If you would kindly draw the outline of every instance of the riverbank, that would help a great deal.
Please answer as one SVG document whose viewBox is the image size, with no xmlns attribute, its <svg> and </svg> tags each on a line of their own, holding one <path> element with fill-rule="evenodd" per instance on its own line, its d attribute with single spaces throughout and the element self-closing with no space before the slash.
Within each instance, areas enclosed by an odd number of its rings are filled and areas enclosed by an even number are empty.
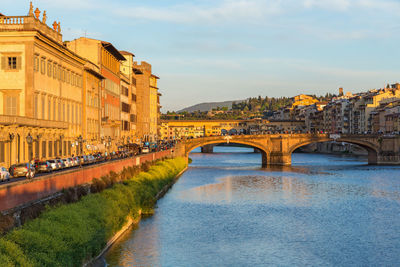
<svg viewBox="0 0 400 267">
<path fill-rule="evenodd" d="M 182 158 L 177 158 L 158 162 L 146 172 L 142 172 L 120 183 L 116 183 L 110 188 L 98 193 L 85 196 L 78 202 L 49 209 L 38 218 L 27 223 L 21 227 L 13 230 L 0 239 L 0 262 L 5 266 L 80 266 L 98 255 L 114 235 L 130 220 L 135 221 L 140 217 L 140 213 L 151 213 L 158 193 L 171 184 L 175 178 L 186 166 L 186 160 Z"/>
</svg>

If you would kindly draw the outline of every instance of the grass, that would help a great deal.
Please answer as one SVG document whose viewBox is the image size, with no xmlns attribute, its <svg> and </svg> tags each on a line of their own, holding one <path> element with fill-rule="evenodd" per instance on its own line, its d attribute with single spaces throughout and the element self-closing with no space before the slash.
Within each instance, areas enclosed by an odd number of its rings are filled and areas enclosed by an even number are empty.
<svg viewBox="0 0 400 267">
<path fill-rule="evenodd" d="M 36 219 L 28 222 L 21 227 L 13 230 L 0 239 L 0 266 L 80 266 L 89 259 L 98 255 L 112 236 L 127 222 L 128 217 L 137 218 L 141 209 L 150 214 L 156 201 L 155 196 L 163 187 L 173 181 L 177 174 L 187 166 L 183 157 L 161 161 L 148 168 L 148 172 L 141 172 L 132 177 L 126 177 L 126 173 L 119 174 L 123 178 L 112 175 L 116 181 L 122 181 L 98 193 L 85 196 L 79 201 L 75 203 L 49 208 Z M 99 179 L 95 182 L 106 184 L 110 181 L 103 181 Z"/>
</svg>

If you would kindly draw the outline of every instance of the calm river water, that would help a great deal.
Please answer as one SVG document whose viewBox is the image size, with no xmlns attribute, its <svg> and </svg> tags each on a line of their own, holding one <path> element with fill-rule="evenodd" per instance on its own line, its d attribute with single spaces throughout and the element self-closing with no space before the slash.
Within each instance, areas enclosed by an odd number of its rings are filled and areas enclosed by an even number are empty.
<svg viewBox="0 0 400 267">
<path fill-rule="evenodd" d="M 261 156 L 246 148 L 217 147 L 214 154 L 191 153 L 193 163 L 165 197 L 159 201 L 154 216 L 142 220 L 137 228 L 126 234 L 105 256 L 108 266 L 333 266 L 400 266 L 400 167 L 367 166 L 364 158 L 311 154 L 293 154 L 292 167 L 279 169 L 260 169 Z"/>
</svg>

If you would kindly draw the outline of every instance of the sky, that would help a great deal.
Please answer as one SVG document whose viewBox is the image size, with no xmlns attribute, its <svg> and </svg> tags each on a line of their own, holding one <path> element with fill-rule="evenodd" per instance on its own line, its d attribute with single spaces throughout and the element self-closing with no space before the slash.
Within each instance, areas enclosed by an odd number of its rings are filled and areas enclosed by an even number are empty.
<svg viewBox="0 0 400 267">
<path fill-rule="evenodd" d="M 400 55 L 399 51 L 400 27 L 400 0 L 195 0 L 191 1 L 159 0 L 138 1 L 134 0 L 35 0 L 32 5 L 47 12 L 49 26 L 55 20 L 60 21 L 64 41 L 84 36 L 111 42 L 117 49 L 129 51 L 136 55 L 136 60 L 149 62 L 153 67 L 153 72 L 159 77 L 162 111 L 175 110 L 203 102 L 209 102 L 244 99 L 261 95 L 271 97 L 286 96 L 290 97 L 301 93 L 316 94 L 337 93 L 339 87 L 343 87 L 345 92 L 359 92 L 382 87 L 386 84 L 400 82 Z M 20 0 L 1 0 L 0 12 L 6 15 L 27 15 L 30 2 Z"/>
</svg>

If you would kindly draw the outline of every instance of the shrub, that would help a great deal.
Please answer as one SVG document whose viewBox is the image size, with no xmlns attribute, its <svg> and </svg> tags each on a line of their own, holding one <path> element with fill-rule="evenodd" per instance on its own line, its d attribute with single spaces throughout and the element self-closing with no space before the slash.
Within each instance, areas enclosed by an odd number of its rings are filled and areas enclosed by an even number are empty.
<svg viewBox="0 0 400 267">
<path fill-rule="evenodd" d="M 80 201 L 70 204 L 49 208 L 36 219 L 28 222 L 21 227 L 13 230 L 0 239 L 0 260 L 1 266 L 80 266 L 86 260 L 95 256 L 100 252 L 107 242 L 126 222 L 128 215 L 136 219 L 141 209 L 150 214 L 156 201 L 155 196 L 166 184 L 170 183 L 181 170 L 185 168 L 186 164 L 185 159 L 177 158 L 158 162 L 153 167 L 148 164 L 143 168 L 149 171 L 138 173 L 138 167 L 127 167 L 120 176 L 113 173 L 100 179 L 93 179 L 90 191 L 100 193 L 83 196 Z M 126 180 L 122 183 L 116 183 L 122 177 Z"/>
</svg>

